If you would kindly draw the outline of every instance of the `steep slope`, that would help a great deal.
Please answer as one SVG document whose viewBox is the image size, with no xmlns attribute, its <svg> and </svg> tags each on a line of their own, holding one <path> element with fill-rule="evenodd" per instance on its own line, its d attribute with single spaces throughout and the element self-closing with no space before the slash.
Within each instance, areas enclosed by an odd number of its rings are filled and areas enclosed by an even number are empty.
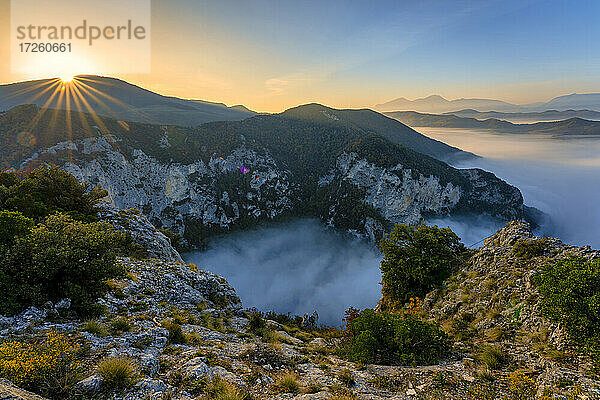
<svg viewBox="0 0 600 400">
<path fill-rule="evenodd" d="M 524 368 L 534 372 L 540 387 L 552 388 L 561 379 L 569 379 L 573 385 L 585 386 L 591 383 L 584 372 L 592 366 L 575 349 L 568 339 L 564 327 L 549 321 L 541 315 L 542 299 L 532 277 L 542 270 L 542 266 L 567 257 L 578 256 L 588 259 L 598 259 L 600 252 L 587 246 L 579 247 L 563 244 L 559 239 L 534 237 L 529 225 L 520 221 L 513 221 L 490 238 L 486 239 L 485 243 L 457 273 L 445 283 L 444 287 L 427 295 L 423 302 L 423 312 L 431 319 L 443 325 L 448 332 L 459 338 L 466 350 L 476 355 L 491 346 L 502 356 L 501 364 L 513 368 Z"/>
<path fill-rule="evenodd" d="M 481 120 L 473 118 L 460 117 L 453 115 L 424 114 L 411 111 L 399 111 L 386 113 L 386 115 L 410 126 L 419 127 L 437 127 L 471 129 L 491 129 L 498 132 L 517 134 L 527 134 L 550 135 L 554 137 L 567 136 L 593 136 L 600 135 L 600 121 L 591 121 L 579 118 L 571 118 L 567 120 L 547 122 L 540 122 L 528 124 L 514 124 L 510 122 L 496 119 L 491 119 Z"/>
<path fill-rule="evenodd" d="M 486 213 L 505 220 L 527 217 L 520 191 L 491 174 L 480 170 L 458 170 L 436 159 L 391 142 L 383 137 L 353 126 L 316 122 L 276 115 L 262 115 L 235 122 L 213 122 L 190 128 L 119 122 L 111 119 L 54 110 L 41 110 L 34 106 L 22 106 L 0 115 L 0 161 L 3 168 L 32 168 L 42 163 L 57 163 L 82 180 L 100 185 L 108 191 L 111 203 L 121 208 L 138 208 L 144 211 L 156 225 L 182 233 L 194 244 L 215 233 L 248 227 L 259 222 L 294 215 L 317 216 L 335 226 L 375 239 L 393 222 L 415 223 L 425 215 L 447 215 L 451 213 Z"/>
<path fill-rule="evenodd" d="M 404 146 L 416 151 L 444 161 L 472 157 L 473 155 L 439 141 L 426 137 L 405 125 L 374 111 L 367 109 L 347 109 L 343 110 L 330 108 L 322 105 L 313 103 L 296 107 L 285 111 L 281 115 L 285 117 L 302 119 L 315 122 L 355 128 L 375 133 L 393 142 Z"/>
<path fill-rule="evenodd" d="M 122 120 L 163 124 L 174 124 L 188 126 L 194 126 L 205 122 L 225 120 L 240 120 L 255 114 L 242 107 L 228 107 L 224 104 L 195 100 L 187 100 L 164 96 L 115 78 L 95 76 L 78 76 L 71 82 L 65 85 L 57 79 L 51 79 L 23 82 L 5 85 L 0 85 L 0 110 L 7 110 L 21 104 L 35 104 L 41 107 L 65 109 L 86 112 L 92 112 Z"/>
</svg>

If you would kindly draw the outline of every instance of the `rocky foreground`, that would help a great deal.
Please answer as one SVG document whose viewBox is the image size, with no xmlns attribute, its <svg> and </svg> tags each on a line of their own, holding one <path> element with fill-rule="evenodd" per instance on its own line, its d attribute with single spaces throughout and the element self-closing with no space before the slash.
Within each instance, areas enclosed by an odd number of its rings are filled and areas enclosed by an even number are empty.
<svg viewBox="0 0 600 400">
<path fill-rule="evenodd" d="M 572 253 L 595 259 L 600 253 L 589 248 L 568 246 L 555 239 L 543 239 L 543 251 L 531 258 L 515 254 L 515 245 L 524 239 L 536 240 L 526 224 L 514 221 L 490 238 L 442 288 L 430 293 L 424 300 L 419 312 L 424 318 L 439 322 L 455 341 L 452 357 L 439 365 L 418 367 L 359 365 L 341 359 L 334 351 L 344 332 L 317 327 L 314 318 L 305 318 L 300 327 L 290 327 L 268 319 L 264 328 L 256 329 L 232 287 L 222 277 L 175 260 L 141 260 L 119 259 L 128 269 L 127 278 L 111 283 L 111 293 L 99 301 L 107 310 L 106 315 L 94 321 L 83 321 L 72 315 L 68 299 L 37 309 L 32 307 L 14 318 L 0 317 L 0 334 L 3 338 L 30 339 L 52 330 L 72 336 L 85 348 L 84 377 L 73 389 L 76 398 L 147 399 L 184 399 L 209 398 L 202 389 L 210 381 L 220 379 L 239 389 L 238 398 L 273 399 L 524 399 L 532 398 L 600 399 L 600 382 L 595 379 L 589 362 L 570 347 L 560 327 L 550 323 L 540 316 L 538 295 L 530 280 L 533 273 L 543 263 Z M 130 387 L 119 390 L 110 389 L 97 369 L 98 361 L 109 357 L 126 357 L 134 364 L 135 378 Z M 36 395 L 24 391 L 7 381 L 0 381 L 0 399 L 42 399 Z M 182 326 L 179 333 L 173 325 Z"/>
</svg>

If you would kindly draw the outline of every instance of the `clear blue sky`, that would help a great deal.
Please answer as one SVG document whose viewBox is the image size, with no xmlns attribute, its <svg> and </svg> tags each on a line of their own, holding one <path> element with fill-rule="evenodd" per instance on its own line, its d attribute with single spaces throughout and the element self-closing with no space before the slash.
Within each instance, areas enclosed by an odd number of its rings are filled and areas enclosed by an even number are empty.
<svg viewBox="0 0 600 400">
<path fill-rule="evenodd" d="M 362 0 L 331 1 L 219 0 L 154 0 L 152 28 L 153 54 L 152 74 L 146 75 L 123 76 L 123 78 L 168 94 L 234 103 L 243 103 L 258 110 L 275 111 L 312 100 L 335 106 L 368 106 L 402 96 L 410 98 L 439 94 L 449 98 L 466 97 L 491 97 L 519 103 L 545 100 L 566 93 L 600 91 L 600 1 L 564 0 L 475 1 L 429 0 L 366 1 Z"/>
</svg>

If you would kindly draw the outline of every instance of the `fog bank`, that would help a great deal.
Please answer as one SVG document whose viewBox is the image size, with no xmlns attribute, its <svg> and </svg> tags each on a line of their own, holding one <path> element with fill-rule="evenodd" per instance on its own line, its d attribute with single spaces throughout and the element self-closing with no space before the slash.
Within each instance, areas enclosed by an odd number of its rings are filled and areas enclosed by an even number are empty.
<svg viewBox="0 0 600 400">
<path fill-rule="evenodd" d="M 482 156 L 483 158 L 455 165 L 460 168 L 470 168 L 475 167 L 490 171 L 520 189 L 527 205 L 535 207 L 549 215 L 551 222 L 540 227 L 538 234 L 558 237 L 566 243 L 580 245 L 589 245 L 595 248 L 600 248 L 600 138 L 585 138 L 555 139 L 531 135 L 497 134 L 486 131 L 433 128 L 420 128 L 421 133 Z M 448 225 L 463 233 L 466 241 L 475 241 L 477 235 L 485 237 L 497 229 L 498 224 L 490 219 L 482 218 L 478 220 L 463 221 L 448 219 L 431 220 L 441 225 Z"/>
<path fill-rule="evenodd" d="M 336 232 L 326 227 L 317 220 L 303 219 L 287 223 L 271 225 L 247 231 L 235 233 L 213 239 L 205 251 L 184 254 L 185 260 L 225 277 L 236 290 L 243 302 L 244 307 L 255 307 L 264 311 L 271 310 L 299 315 L 317 310 L 323 323 L 339 327 L 344 311 L 350 306 L 358 308 L 374 307 L 380 296 L 380 253 L 371 245 L 354 237 Z"/>
</svg>

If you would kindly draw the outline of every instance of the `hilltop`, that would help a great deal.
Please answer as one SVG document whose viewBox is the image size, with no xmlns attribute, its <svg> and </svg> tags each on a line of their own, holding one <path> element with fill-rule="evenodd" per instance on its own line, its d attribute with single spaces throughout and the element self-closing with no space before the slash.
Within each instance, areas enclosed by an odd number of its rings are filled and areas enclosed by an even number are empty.
<svg viewBox="0 0 600 400">
<path fill-rule="evenodd" d="M 573 94 L 557 97 L 545 102 L 541 102 L 525 104 L 514 104 L 499 100 L 490 99 L 464 98 L 448 100 L 438 95 L 433 95 L 423 98 L 412 100 L 401 97 L 382 104 L 378 104 L 374 108 L 379 111 L 385 112 L 400 111 L 413 111 L 427 113 L 445 113 L 454 112 L 466 109 L 471 109 L 480 112 L 503 112 L 507 113 L 540 112 L 551 110 L 563 111 L 575 109 L 580 110 L 582 109 L 596 111 L 600 111 L 600 94 L 596 93 L 590 93 L 588 94 Z"/>
<path fill-rule="evenodd" d="M 240 120 L 256 114 L 243 106 L 227 107 L 225 104 L 200 100 L 190 100 L 161 95 L 116 78 L 88 75 L 76 76 L 72 82 L 64 83 L 57 79 L 48 79 L 0 85 L 0 110 L 8 110 L 16 106 L 26 104 L 34 104 L 40 107 L 66 109 L 79 112 L 94 113 L 120 120 L 161 124 L 174 124 L 186 126 L 193 126 L 212 121 Z"/>
</svg>

